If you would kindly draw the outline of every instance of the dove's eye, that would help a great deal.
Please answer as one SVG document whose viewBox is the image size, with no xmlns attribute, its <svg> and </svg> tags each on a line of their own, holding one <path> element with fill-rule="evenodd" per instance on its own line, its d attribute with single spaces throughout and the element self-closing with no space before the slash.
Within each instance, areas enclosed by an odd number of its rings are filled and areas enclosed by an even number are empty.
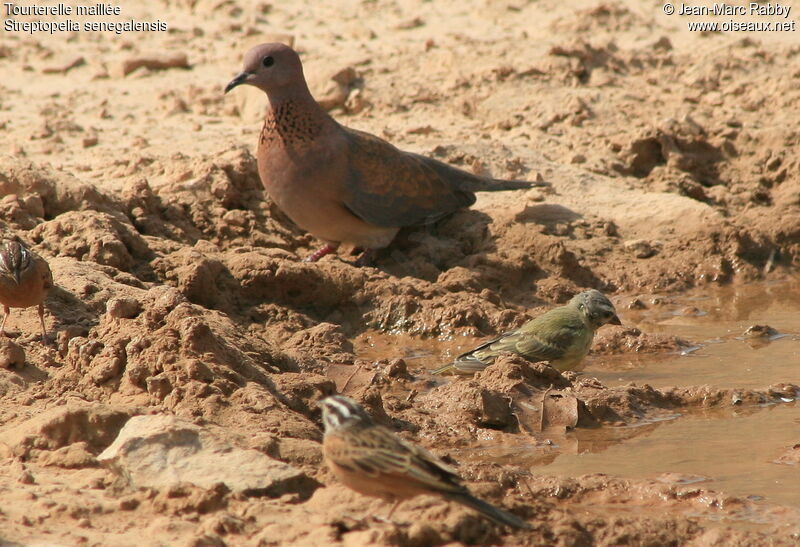
<svg viewBox="0 0 800 547">
<path fill-rule="evenodd" d="M 266 56 L 262 61 L 263 66 L 268 67 L 274 65 L 274 58 L 271 56 Z"/>
</svg>

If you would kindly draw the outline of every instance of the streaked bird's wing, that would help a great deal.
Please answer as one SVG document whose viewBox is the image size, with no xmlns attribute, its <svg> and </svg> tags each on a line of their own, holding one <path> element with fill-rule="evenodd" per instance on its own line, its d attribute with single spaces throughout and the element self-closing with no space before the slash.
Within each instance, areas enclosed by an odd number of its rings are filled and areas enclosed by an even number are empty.
<svg viewBox="0 0 800 547">
<path fill-rule="evenodd" d="M 461 492 L 465 489 L 459 484 L 460 480 L 455 470 L 422 448 L 407 442 L 382 426 L 374 426 L 360 431 L 356 434 L 348 434 L 347 442 L 336 443 L 335 453 L 329 454 L 338 465 L 351 469 L 356 469 L 372 477 L 388 475 L 408 481 L 412 481 L 436 491 L 445 492 Z"/>
<path fill-rule="evenodd" d="M 387 484 L 391 484 L 416 487 L 419 493 L 436 493 L 476 510 L 496 523 L 515 528 L 529 528 L 528 524 L 518 517 L 473 496 L 468 489 L 460 484 L 460 479 L 454 469 L 420 447 L 410 444 L 387 429 L 380 426 L 372 426 L 367 428 L 325 436 L 326 457 L 333 460 L 336 466 L 345 468 L 349 471 L 366 475 L 379 482 L 383 480 Z"/>
</svg>

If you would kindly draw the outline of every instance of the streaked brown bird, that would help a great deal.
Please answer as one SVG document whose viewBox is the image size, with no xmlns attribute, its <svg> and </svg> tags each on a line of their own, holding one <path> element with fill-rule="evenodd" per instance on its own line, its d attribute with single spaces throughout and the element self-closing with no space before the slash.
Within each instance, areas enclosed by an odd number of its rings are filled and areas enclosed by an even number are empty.
<svg viewBox="0 0 800 547">
<path fill-rule="evenodd" d="M 323 453 L 328 466 L 341 482 L 356 492 L 394 503 L 387 519 L 402 501 L 421 494 L 438 495 L 474 509 L 495 523 L 515 528 L 529 528 L 528 524 L 517 516 L 500 509 L 471 495 L 465 486 L 460 484 L 460 479 L 455 470 L 422 448 L 409 443 L 388 429 L 375 423 L 362 407 L 349 398 L 336 395 L 321 400 L 325 430 Z"/>
<path fill-rule="evenodd" d="M 456 358 L 453 362 L 431 372 L 436 375 L 445 374 L 470 375 L 485 369 L 503 352 L 515 353 L 532 361 L 549 361 L 553 366 L 562 371 L 573 369 L 584 359 L 590 349 L 596 330 L 606 324 L 620 325 L 621 322 L 612 303 L 599 291 L 592 289 L 576 295 L 565 305 L 548 311 L 515 330 L 488 341 Z"/>
<path fill-rule="evenodd" d="M 291 47 L 278 43 L 257 45 L 245 54 L 243 70 L 225 88 L 226 93 L 242 84 L 252 85 L 268 94 L 269 106 L 259 139 L 257 158 L 259 174 L 265 189 L 281 210 L 300 227 L 326 243 L 306 260 L 314 261 L 337 249 L 341 242 L 366 250 L 360 261 L 365 264 L 373 250 L 388 246 L 401 227 L 430 224 L 475 202 L 474 192 L 522 189 L 545 183 L 499 180 L 475 175 L 430 158 L 400 150 L 378 137 L 340 125 L 318 105 L 309 91 L 298 54 Z"/>
<path fill-rule="evenodd" d="M 44 259 L 21 242 L 11 240 L 3 242 L 0 246 L 0 302 L 3 306 L 4 315 L 0 328 L 0 336 L 4 335 L 5 324 L 10 314 L 10 308 L 22 308 L 37 306 L 41 324 L 43 343 L 47 344 L 47 335 L 44 317 L 44 300 L 48 292 L 53 285 L 53 277 L 48 264 Z"/>
</svg>

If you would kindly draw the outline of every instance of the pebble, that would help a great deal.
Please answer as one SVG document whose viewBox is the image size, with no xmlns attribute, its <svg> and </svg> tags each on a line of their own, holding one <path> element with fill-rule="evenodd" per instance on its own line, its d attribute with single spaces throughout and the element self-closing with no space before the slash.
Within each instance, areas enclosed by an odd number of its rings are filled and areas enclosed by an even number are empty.
<svg viewBox="0 0 800 547">
<path fill-rule="evenodd" d="M 83 56 L 76 56 L 71 58 L 70 58 L 62 63 L 56 65 L 52 65 L 42 68 L 42 73 L 47 74 L 64 74 L 73 68 L 86 64 Z"/>
<path fill-rule="evenodd" d="M 20 367 L 25 364 L 25 352 L 20 346 L 7 338 L 0 338 L 0 368 L 8 369 L 15 366 Z"/>
<path fill-rule="evenodd" d="M 136 70 L 143 67 L 152 70 L 162 70 L 174 68 L 189 68 L 188 58 L 186 53 L 179 52 L 175 53 L 165 53 L 142 56 L 131 57 L 124 60 L 115 66 L 113 70 L 114 76 L 121 77 L 127 76 Z"/>
<path fill-rule="evenodd" d="M 644 259 L 649 258 L 657 254 L 657 250 L 651 242 L 643 239 L 638 239 L 634 240 L 629 240 L 624 243 L 625 249 L 629 251 L 637 258 Z"/>
<path fill-rule="evenodd" d="M 142 308 L 140 303 L 136 300 L 132 298 L 112 298 L 107 302 L 106 311 L 110 317 L 117 318 L 131 319 L 135 317 L 140 313 Z"/>
</svg>

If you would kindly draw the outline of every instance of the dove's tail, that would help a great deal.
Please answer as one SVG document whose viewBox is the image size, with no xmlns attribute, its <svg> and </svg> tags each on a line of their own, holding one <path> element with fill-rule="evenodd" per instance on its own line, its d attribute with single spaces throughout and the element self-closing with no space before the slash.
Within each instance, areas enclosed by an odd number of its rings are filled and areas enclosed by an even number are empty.
<svg viewBox="0 0 800 547">
<path fill-rule="evenodd" d="M 408 153 L 422 164 L 437 174 L 442 180 L 446 181 L 453 187 L 465 192 L 499 191 L 516 190 L 550 186 L 548 182 L 538 181 L 502 180 L 470 173 L 435 159 L 416 154 Z"/>
<path fill-rule="evenodd" d="M 530 525 L 520 518 L 508 512 L 498 508 L 465 492 L 463 493 L 450 493 L 445 496 L 451 500 L 471 508 L 477 511 L 487 518 L 498 524 L 507 526 L 518 529 L 525 529 L 530 528 Z"/>
</svg>

